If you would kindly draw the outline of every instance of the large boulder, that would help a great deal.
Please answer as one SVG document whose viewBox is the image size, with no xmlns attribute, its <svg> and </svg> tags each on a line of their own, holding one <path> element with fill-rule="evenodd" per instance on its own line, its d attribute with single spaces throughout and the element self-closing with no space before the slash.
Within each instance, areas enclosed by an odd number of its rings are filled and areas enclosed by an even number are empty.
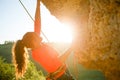
<svg viewBox="0 0 120 80">
<path fill-rule="evenodd" d="M 75 54 L 80 64 L 81 64 L 88 68 L 93 69 L 101 70 L 105 75 L 108 80 L 118 80 L 120 75 L 120 0 L 42 0 L 43 4 L 48 8 L 52 15 L 53 15 L 60 21 L 65 23 L 69 23 L 73 26 L 74 32 L 74 38 L 73 42 Z"/>
</svg>

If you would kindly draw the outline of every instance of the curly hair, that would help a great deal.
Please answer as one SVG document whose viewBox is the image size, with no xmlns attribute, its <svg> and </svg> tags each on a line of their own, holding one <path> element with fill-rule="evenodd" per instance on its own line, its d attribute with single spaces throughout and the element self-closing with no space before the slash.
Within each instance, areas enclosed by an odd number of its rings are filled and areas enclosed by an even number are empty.
<svg viewBox="0 0 120 80">
<path fill-rule="evenodd" d="M 25 46 L 22 41 L 23 40 L 18 40 L 14 45 L 12 49 L 12 53 L 13 61 L 15 67 L 16 75 L 16 79 L 20 78 L 18 77 L 23 77 L 23 74 L 26 72 L 28 60 L 28 54 L 26 53 L 28 53 Z"/>
<path fill-rule="evenodd" d="M 33 32 L 28 32 L 23 36 L 22 40 L 18 40 L 14 45 L 12 49 L 12 53 L 13 61 L 15 67 L 16 75 L 16 79 L 21 78 L 19 77 L 23 77 L 24 73 L 26 72 L 28 60 L 28 53 L 27 48 L 31 48 L 32 49 L 37 45 L 39 45 L 42 40 L 41 36 L 40 38 L 39 35 L 37 33 Z"/>
</svg>

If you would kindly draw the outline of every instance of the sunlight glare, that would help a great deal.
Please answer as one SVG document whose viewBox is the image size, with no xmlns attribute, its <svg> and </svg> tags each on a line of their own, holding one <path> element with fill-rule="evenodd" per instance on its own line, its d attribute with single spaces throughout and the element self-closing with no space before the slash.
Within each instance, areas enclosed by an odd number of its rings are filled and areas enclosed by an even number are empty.
<svg viewBox="0 0 120 80">
<path fill-rule="evenodd" d="M 42 30 L 50 42 L 60 42 L 71 43 L 72 41 L 72 28 L 71 30 L 72 26 L 71 28 L 70 24 L 62 23 L 56 18 L 50 14 L 50 13 L 46 7 L 41 3 L 41 16 L 42 26 Z M 43 38 L 43 40 L 46 41 L 46 40 L 42 34 Z"/>
</svg>

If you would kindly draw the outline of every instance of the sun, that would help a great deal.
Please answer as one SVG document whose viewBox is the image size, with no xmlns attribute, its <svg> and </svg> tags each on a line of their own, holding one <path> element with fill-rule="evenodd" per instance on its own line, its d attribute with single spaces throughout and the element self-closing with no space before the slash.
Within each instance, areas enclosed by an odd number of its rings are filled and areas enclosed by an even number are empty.
<svg viewBox="0 0 120 80">
<path fill-rule="evenodd" d="M 41 3 L 41 18 L 42 30 L 45 35 L 46 35 L 47 39 L 51 42 L 60 42 L 67 43 L 71 43 L 73 38 L 72 33 L 72 28 L 70 24 L 68 23 L 64 23 L 66 22 L 62 23 L 57 19 L 57 18 L 50 14 L 50 13 L 46 7 Z M 42 35 L 43 36 L 43 40 L 46 41 L 46 38 Z"/>
</svg>

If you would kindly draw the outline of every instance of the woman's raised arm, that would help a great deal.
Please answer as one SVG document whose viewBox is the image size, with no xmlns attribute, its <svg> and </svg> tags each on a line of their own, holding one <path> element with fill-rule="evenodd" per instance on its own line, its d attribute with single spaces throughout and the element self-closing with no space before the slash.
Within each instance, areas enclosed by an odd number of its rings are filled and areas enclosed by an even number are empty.
<svg viewBox="0 0 120 80">
<path fill-rule="evenodd" d="M 35 32 L 40 35 L 41 31 L 41 22 L 40 9 L 40 0 L 37 0 L 36 10 L 35 15 L 34 28 L 34 32 Z"/>
<path fill-rule="evenodd" d="M 65 63 L 66 60 L 71 53 L 72 52 L 72 48 L 69 48 L 63 55 L 59 56 L 60 61 L 64 63 Z"/>
</svg>

